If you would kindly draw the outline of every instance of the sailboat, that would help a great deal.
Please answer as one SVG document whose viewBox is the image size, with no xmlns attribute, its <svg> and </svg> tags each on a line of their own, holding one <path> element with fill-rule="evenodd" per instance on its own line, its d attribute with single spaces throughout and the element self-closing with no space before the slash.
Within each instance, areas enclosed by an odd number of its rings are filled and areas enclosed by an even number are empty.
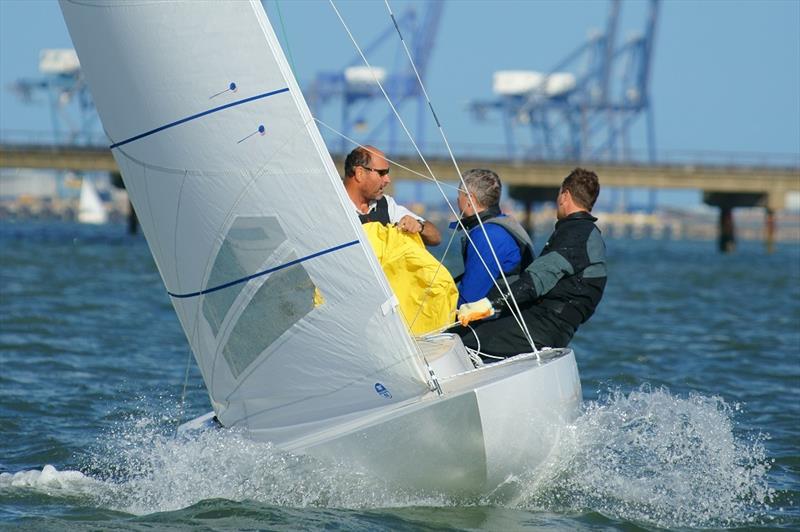
<svg viewBox="0 0 800 532">
<path fill-rule="evenodd" d="M 259 2 L 132 2 L 101 0 L 60 0 L 61 8 L 132 203 L 165 286 L 204 379 L 213 412 L 187 423 L 185 428 L 219 425 L 236 428 L 255 440 L 272 442 L 277 448 L 349 464 L 400 486 L 452 494 L 479 494 L 495 488 L 517 473 L 544 462 L 580 406 L 581 385 L 572 349 L 548 349 L 525 353 L 498 363 L 475 366 L 458 336 L 441 332 L 415 337 L 398 309 L 398 302 L 373 252 L 263 8 Z"/>
<path fill-rule="evenodd" d="M 81 188 L 79 202 L 78 221 L 87 224 L 104 224 L 108 222 L 108 213 L 92 181 L 84 177 L 81 183 Z"/>
</svg>

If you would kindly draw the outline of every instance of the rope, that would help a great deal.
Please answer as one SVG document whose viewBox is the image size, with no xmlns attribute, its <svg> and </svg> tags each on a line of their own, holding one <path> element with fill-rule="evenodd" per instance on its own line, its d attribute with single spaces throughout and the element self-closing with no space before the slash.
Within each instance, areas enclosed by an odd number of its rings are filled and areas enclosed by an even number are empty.
<svg viewBox="0 0 800 532">
<path fill-rule="evenodd" d="M 397 110 L 354 37 L 347 24 L 342 17 L 332 0 L 328 0 L 363 61 L 370 70 L 374 81 L 380 90 L 426 168 L 432 180 L 437 187 L 454 216 L 464 230 L 467 240 L 476 247 L 469 233 L 460 221 L 461 217 L 451 203 L 449 199 L 442 189 L 440 182 L 436 177 Z M 467 188 L 448 142 L 423 85 L 422 88 L 430 108 L 433 113 L 463 187 Z M 532 349 L 536 349 L 518 306 L 514 299 L 514 308 L 510 308 L 512 316 L 525 335 L 530 344 Z M 491 275 L 491 271 L 482 256 L 478 254 L 480 261 L 492 279 L 494 284 L 500 292 L 504 300 L 508 305 L 508 300 L 496 280 Z M 491 252 L 507 288 L 509 285 L 493 247 L 490 246 Z M 484 235 L 488 243 L 488 237 L 481 221 L 479 220 Z M 417 78 L 421 82 L 416 67 L 411 59 Z M 392 19 L 399 32 L 397 24 L 392 13 Z M 408 50 L 404 43 L 407 55 L 409 55 Z"/>
<path fill-rule="evenodd" d="M 436 178 L 417 172 L 385 156 L 384 157 L 388 162 L 422 178 L 431 181 L 440 183 L 442 185 L 461 190 L 461 187 L 457 187 L 444 183 L 438 182 Z M 324 127 L 333 133 L 338 135 L 350 142 L 355 146 L 365 148 L 365 146 L 326 123 L 318 118 L 314 118 L 315 122 Z M 453 232 L 440 261 L 441 264 L 448 253 L 457 232 Z M 521 311 L 518 316 L 514 313 L 512 308 L 512 316 L 523 331 L 525 331 L 524 321 L 521 320 Z M 447 197 L 445 196 L 446 203 L 458 220 L 460 220 L 463 213 L 459 214 L 452 205 Z M 486 271 L 491 275 L 491 272 L 487 264 L 482 255 L 478 254 L 478 258 Z M 452 324 L 440 329 L 430 331 L 424 335 L 443 331 L 452 327 Z M 474 243 L 468 231 L 464 228 L 466 238 L 474 247 Z M 496 280 L 492 278 L 493 283 L 500 291 L 506 301 L 505 296 Z M 421 311 L 420 305 L 414 318 L 412 325 Z M 430 286 L 438 273 L 438 268 L 431 280 Z M 532 346 L 535 351 L 536 346 Z M 517 306 L 517 313 L 519 311 Z M 508 286 L 507 280 L 506 285 Z"/>
<path fill-rule="evenodd" d="M 318 118 L 314 117 L 313 119 L 316 123 L 353 144 L 356 147 L 360 147 L 364 148 L 367 147 L 328 124 Z M 417 176 L 422 179 L 432 182 L 436 182 L 437 181 L 435 177 L 425 175 L 401 164 L 398 162 L 393 160 L 385 156 L 386 161 L 408 172 Z M 460 190 L 460 187 L 444 182 L 440 182 L 441 185 L 451 188 L 454 190 Z"/>
<path fill-rule="evenodd" d="M 186 409 L 184 409 L 190 371 L 191 364 L 192 352 L 190 348 L 187 352 L 187 357 L 186 366 L 183 385 L 179 407 L 178 417 L 175 436 L 177 436 L 177 431 L 180 425 L 184 415 Z"/>
<path fill-rule="evenodd" d="M 364 63 L 370 70 L 373 80 L 380 90 L 409 140 L 420 158 L 451 211 L 464 231 L 467 239 L 477 249 L 469 233 L 460 221 L 461 218 L 453 207 L 418 146 L 381 82 L 333 1 L 329 1 L 335 13 Z M 508 306 L 512 316 L 522 331 L 534 352 L 538 352 L 515 298 L 511 292 L 509 284 L 499 260 L 493 247 L 490 243 L 486 230 L 482 221 L 478 218 L 479 225 L 486 239 L 495 262 L 505 285 L 508 290 L 508 294 L 504 293 L 497 281 L 493 278 L 493 282 L 500 292 L 503 299 Z M 467 190 L 466 184 L 446 136 L 412 58 L 403 38 L 396 20 L 387 0 L 385 0 L 386 5 L 393 23 L 397 31 L 424 95 L 463 187 Z M 478 254 L 479 259 L 492 278 L 491 272 L 482 256 Z M 474 210 L 475 206 L 468 194 L 468 199 Z M 509 303 L 509 296 L 513 304 L 513 309 Z"/>
<path fill-rule="evenodd" d="M 280 7 L 280 0 L 275 0 L 276 9 L 277 11 L 281 27 L 281 29 L 284 39 L 289 62 L 292 70 L 296 74 L 296 70 L 295 65 L 291 51 L 289 43 L 288 34 L 285 27 L 284 21 Z"/>
<path fill-rule="evenodd" d="M 433 116 L 452 162 L 467 195 L 468 200 L 473 210 L 477 212 L 476 207 L 469 193 L 458 164 L 453 153 L 442 126 L 436 114 L 426 89 L 406 43 L 404 39 L 388 0 L 384 0 L 388 11 L 416 77 L 420 87 Z M 511 292 L 509 284 L 501 264 L 491 243 L 482 220 L 478 216 L 478 222 L 494 259 L 512 302 L 515 310 L 519 315 L 518 323 L 521 327 L 532 349 L 536 352 L 536 348 L 515 298 Z M 493 279 L 495 285 L 500 292 L 507 305 L 509 301 L 497 282 Z M 459 216 L 458 221 L 467 236 L 467 229 L 461 224 Z M 484 263 L 488 273 L 490 273 L 487 265 Z"/>
</svg>

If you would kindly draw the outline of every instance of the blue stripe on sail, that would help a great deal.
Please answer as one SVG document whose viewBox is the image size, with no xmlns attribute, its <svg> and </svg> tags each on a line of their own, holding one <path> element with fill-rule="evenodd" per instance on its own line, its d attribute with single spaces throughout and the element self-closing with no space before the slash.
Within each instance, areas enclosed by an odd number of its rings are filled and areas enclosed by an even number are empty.
<svg viewBox="0 0 800 532">
<path fill-rule="evenodd" d="M 204 111 L 162 126 L 111 145 L 110 148 L 113 149 L 156 133 L 201 117 L 232 107 L 247 103 L 253 101 L 289 91 L 288 87 L 274 91 L 268 92 L 247 98 L 233 102 L 214 108 Z"/>
<path fill-rule="evenodd" d="M 227 283 L 214 287 L 192 293 L 180 294 L 173 293 L 168 291 L 169 296 L 177 298 L 189 298 L 210 293 L 238 284 L 246 282 L 250 280 L 288 267 L 300 263 L 353 245 L 358 244 L 359 240 L 355 240 L 311 254 L 291 261 L 273 268 L 268 269 Z"/>
</svg>

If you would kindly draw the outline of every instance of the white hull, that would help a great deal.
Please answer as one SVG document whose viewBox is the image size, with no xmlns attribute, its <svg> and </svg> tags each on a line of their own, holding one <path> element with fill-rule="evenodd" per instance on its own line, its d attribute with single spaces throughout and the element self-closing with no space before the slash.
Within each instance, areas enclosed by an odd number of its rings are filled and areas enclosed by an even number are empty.
<svg viewBox="0 0 800 532">
<path fill-rule="evenodd" d="M 545 351 L 543 360 L 523 355 L 509 361 L 474 369 L 457 335 L 413 338 L 395 295 L 375 255 L 260 2 L 166 2 L 106 0 L 60 2 L 85 75 L 140 224 L 202 374 L 216 415 L 224 425 L 247 431 L 253 439 L 272 442 L 279 448 L 350 462 L 386 479 L 410 487 L 461 493 L 485 492 L 512 474 L 541 463 L 558 440 L 560 430 L 576 413 L 582 394 L 572 351 Z M 86 199 L 103 206 L 86 179 Z M 201 427 L 203 419 L 186 425 Z"/>
<path fill-rule="evenodd" d="M 510 476 L 535 468 L 543 462 L 558 443 L 562 429 L 577 416 L 581 400 L 581 387 L 574 354 L 570 348 L 540 351 L 540 360 L 529 354 L 450 377 L 441 381 L 443 396 L 432 392 L 416 400 L 326 421 L 324 427 L 285 427 L 278 429 L 248 431 L 252 439 L 274 442 L 279 448 L 352 465 L 398 486 L 465 496 L 487 493 L 500 485 Z M 307 434 L 294 438 L 290 437 L 305 430 Z"/>
</svg>

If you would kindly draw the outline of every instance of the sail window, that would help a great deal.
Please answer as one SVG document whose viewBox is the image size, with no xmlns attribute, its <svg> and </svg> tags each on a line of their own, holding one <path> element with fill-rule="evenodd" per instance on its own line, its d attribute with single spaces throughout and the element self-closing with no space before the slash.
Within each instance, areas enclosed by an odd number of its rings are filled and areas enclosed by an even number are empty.
<svg viewBox="0 0 800 532">
<path fill-rule="evenodd" d="M 236 323 L 223 350 L 223 355 L 233 374 L 236 378 L 265 350 L 287 330 L 311 311 L 315 305 L 315 286 L 301 264 L 296 265 L 271 273 L 257 291 Z"/>
<path fill-rule="evenodd" d="M 206 285 L 206 289 L 211 289 L 246 277 L 262 270 L 264 265 L 287 238 L 276 217 L 239 217 L 234 221 L 219 249 Z M 216 337 L 225 318 L 239 295 L 247 283 L 241 282 L 205 295 L 202 307 L 203 314 Z"/>
</svg>

